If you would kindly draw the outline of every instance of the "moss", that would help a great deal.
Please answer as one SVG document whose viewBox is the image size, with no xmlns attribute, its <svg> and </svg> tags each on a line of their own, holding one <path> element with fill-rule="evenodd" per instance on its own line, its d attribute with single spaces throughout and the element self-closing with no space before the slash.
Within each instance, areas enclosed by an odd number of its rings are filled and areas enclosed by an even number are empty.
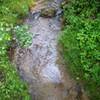
<svg viewBox="0 0 100 100">
<path fill-rule="evenodd" d="M 56 13 L 56 12 L 55 8 L 45 8 L 41 10 L 41 16 L 44 17 L 54 17 Z"/>
<path fill-rule="evenodd" d="M 71 72 L 75 79 L 78 79 L 78 81 L 83 82 L 84 87 L 89 96 L 91 100 L 99 100 L 100 98 L 100 94 L 99 96 L 100 90 L 100 62 L 99 64 L 100 58 L 100 51 L 99 43 L 100 45 L 100 29 L 99 31 L 100 23 L 100 15 L 98 10 L 97 10 L 99 7 L 99 1 L 97 0 L 93 1 L 93 0 L 90 2 L 86 0 L 80 1 L 82 0 L 69 0 L 69 2 L 63 4 L 64 14 L 63 19 L 64 17 L 65 22 L 64 24 L 65 26 L 62 32 L 62 34 L 60 38 L 60 43 L 62 46 L 62 53 L 64 57 L 65 62 L 69 63 L 69 68 Z"/>
</svg>

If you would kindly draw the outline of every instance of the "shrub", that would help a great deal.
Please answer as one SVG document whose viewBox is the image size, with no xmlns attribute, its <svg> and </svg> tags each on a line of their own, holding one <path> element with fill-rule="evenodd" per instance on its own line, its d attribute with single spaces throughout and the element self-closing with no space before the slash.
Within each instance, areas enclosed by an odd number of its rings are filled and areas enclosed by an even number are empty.
<svg viewBox="0 0 100 100">
<path fill-rule="evenodd" d="M 7 50 L 9 46 L 8 44 L 9 44 L 12 38 L 11 35 L 12 37 L 11 33 L 10 33 L 13 28 L 12 25 L 6 24 L 8 23 L 1 22 L 0 25 L 0 99 L 7 100 L 14 100 L 12 99 L 16 98 L 16 100 L 22 99 L 23 100 L 29 100 L 30 98 L 28 93 L 27 88 L 24 82 L 21 81 L 18 75 L 16 70 L 15 69 L 10 63 L 7 53 Z"/>
<path fill-rule="evenodd" d="M 34 3 L 33 1 L 35 0 L 1 0 L 0 3 L 0 21 L 5 21 L 9 23 L 18 23 L 19 24 L 21 22 L 23 21 L 19 21 L 28 15 L 29 6 Z"/>
<path fill-rule="evenodd" d="M 64 58 L 69 62 L 71 67 L 70 69 L 71 71 L 76 77 L 77 78 L 84 82 L 85 86 L 85 87 L 90 94 L 91 100 L 99 100 L 100 98 L 99 94 L 100 92 L 100 21 L 99 6 L 99 1 L 97 0 L 93 0 L 89 1 L 85 0 L 69 0 L 69 3 L 64 5 L 63 7 L 64 11 L 65 26 L 63 32 L 61 33 L 63 33 L 60 39 L 60 42 L 63 48 L 64 52 Z"/>
<path fill-rule="evenodd" d="M 27 32 L 28 27 L 23 25 L 16 26 L 16 23 L 19 23 L 20 18 L 22 18 L 28 14 L 28 11 L 29 1 L 34 1 L 32 0 L 14 0 L 0 0 L 0 100 L 15 100 L 13 99 L 20 100 L 30 100 L 30 97 L 28 92 L 27 85 L 22 80 L 21 81 L 19 76 L 17 72 L 17 71 L 13 66 L 9 60 L 8 55 L 8 49 L 12 47 L 11 43 L 12 44 L 13 44 L 15 47 L 14 43 L 12 43 L 13 40 L 14 38 L 15 43 L 17 39 L 19 46 L 24 47 L 28 46 L 30 43 L 32 38 L 31 37 L 28 31 Z"/>
</svg>

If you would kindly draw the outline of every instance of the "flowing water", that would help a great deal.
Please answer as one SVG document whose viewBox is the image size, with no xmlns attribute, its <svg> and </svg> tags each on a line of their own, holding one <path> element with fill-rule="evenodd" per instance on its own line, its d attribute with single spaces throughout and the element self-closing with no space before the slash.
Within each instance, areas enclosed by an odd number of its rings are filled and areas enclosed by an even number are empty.
<svg viewBox="0 0 100 100">
<path fill-rule="evenodd" d="M 32 45 L 28 48 L 24 49 L 17 49 L 16 52 L 16 58 L 15 56 L 16 65 L 19 71 L 21 78 L 26 81 L 29 85 L 29 91 L 32 97 L 32 100 L 88 100 L 86 96 L 84 94 L 80 86 L 79 85 L 77 86 L 75 82 L 71 79 L 69 75 L 65 69 L 64 65 L 62 64 L 61 57 L 57 49 L 57 38 L 59 35 L 61 28 L 61 23 L 59 19 L 61 17 L 59 16 L 61 11 L 60 6 L 60 4 L 62 0 L 54 0 L 47 2 L 42 2 L 42 4 L 40 0 L 38 0 L 38 2 L 32 13 L 32 18 L 27 18 L 25 22 L 25 24 L 27 24 L 31 26 L 30 30 L 28 30 L 32 33 L 33 33 Z M 55 7 L 56 7 L 57 12 L 55 17 L 48 18 L 42 17 L 40 17 L 40 11 L 44 6 Z"/>
</svg>

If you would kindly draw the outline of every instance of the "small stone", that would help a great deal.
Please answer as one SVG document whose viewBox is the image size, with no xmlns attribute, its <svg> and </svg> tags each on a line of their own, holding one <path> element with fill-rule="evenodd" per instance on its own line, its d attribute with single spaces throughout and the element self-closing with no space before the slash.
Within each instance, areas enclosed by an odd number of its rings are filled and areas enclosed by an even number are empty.
<svg viewBox="0 0 100 100">
<path fill-rule="evenodd" d="M 76 76 L 76 80 L 79 80 L 81 78 L 77 77 Z"/>
</svg>

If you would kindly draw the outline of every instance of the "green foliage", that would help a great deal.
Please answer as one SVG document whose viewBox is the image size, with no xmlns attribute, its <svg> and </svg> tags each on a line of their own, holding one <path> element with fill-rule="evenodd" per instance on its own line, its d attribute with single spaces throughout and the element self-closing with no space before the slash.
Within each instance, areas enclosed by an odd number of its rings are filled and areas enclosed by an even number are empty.
<svg viewBox="0 0 100 100">
<path fill-rule="evenodd" d="M 7 28 L 6 29 L 4 25 L 5 23 L 1 22 L 3 23 L 0 23 L 0 57 L 6 53 L 7 46 L 7 42 L 11 40 L 11 37 L 9 31 L 7 31 L 11 28 Z M 6 23 L 6 28 L 7 27 L 8 27 L 8 24 Z"/>
<path fill-rule="evenodd" d="M 5 21 L 9 23 L 18 23 L 19 25 L 20 21 L 21 23 L 20 18 L 24 18 L 27 14 L 28 16 L 28 9 L 30 8 L 28 8 L 31 3 L 33 3 L 34 0 L 2 0 L 4 1 L 1 0 L 0 3 L 0 21 Z"/>
<path fill-rule="evenodd" d="M 26 25 L 21 25 L 23 26 L 18 26 L 14 27 L 14 32 L 16 35 L 15 34 L 16 38 L 15 36 L 16 40 L 17 41 L 18 41 L 19 46 L 22 47 L 26 47 L 30 45 L 32 40 L 32 34 L 29 32 L 28 31 L 29 27 Z"/>
<path fill-rule="evenodd" d="M 20 81 L 20 79 L 16 72 L 15 68 L 13 68 L 9 61 L 7 54 L 7 50 L 9 46 L 8 44 L 9 44 L 12 38 L 11 35 L 12 37 L 11 32 L 12 29 L 13 31 L 13 26 L 11 23 L 10 25 L 4 22 L 1 22 L 0 25 L 0 100 L 14 100 L 15 97 L 16 99 L 17 100 L 21 99 L 24 100 L 28 100 L 30 99 L 29 95 L 27 91 L 26 84 L 25 86 L 24 82 Z M 26 98 L 28 99 L 25 99 Z"/>
<path fill-rule="evenodd" d="M 20 78 L 16 70 L 10 62 L 8 56 L 8 51 L 7 51 L 10 47 L 14 47 L 10 44 L 13 44 L 15 47 L 14 43 L 11 43 L 13 40 L 19 44 L 19 46 L 23 47 L 27 47 L 29 45 L 32 38 L 31 39 L 31 34 L 27 31 L 28 27 L 26 26 L 19 26 L 14 23 L 19 23 L 20 19 L 21 18 L 22 18 L 28 14 L 28 10 L 29 2 L 34 0 L 31 0 L 0 0 L 0 100 L 30 100 L 30 97 L 28 91 L 27 86 Z"/>
<path fill-rule="evenodd" d="M 60 44 L 61 42 L 64 52 L 64 58 L 69 62 L 71 67 L 70 69 L 74 75 L 84 82 L 86 88 L 89 92 L 91 97 L 91 100 L 99 100 L 100 98 L 100 94 L 99 96 L 100 90 L 100 20 L 99 5 L 99 1 L 97 0 L 90 0 L 92 1 L 84 0 L 69 0 L 69 3 L 63 6 L 64 12 L 65 25 L 63 33 L 60 39 Z"/>
<path fill-rule="evenodd" d="M 24 82 L 20 81 L 20 79 L 16 72 L 16 71 L 12 66 L 10 63 L 9 61 L 8 63 L 8 58 L 4 57 L 6 58 L 2 58 L 0 62 L 0 71 L 4 74 L 1 81 L 1 78 L 0 81 L 0 100 L 14 100 L 16 97 L 16 100 L 21 100 L 19 99 L 24 100 L 30 100 L 30 99 L 29 95 L 27 91 L 26 84 Z M 27 99 L 24 98 L 29 98 Z"/>
</svg>

